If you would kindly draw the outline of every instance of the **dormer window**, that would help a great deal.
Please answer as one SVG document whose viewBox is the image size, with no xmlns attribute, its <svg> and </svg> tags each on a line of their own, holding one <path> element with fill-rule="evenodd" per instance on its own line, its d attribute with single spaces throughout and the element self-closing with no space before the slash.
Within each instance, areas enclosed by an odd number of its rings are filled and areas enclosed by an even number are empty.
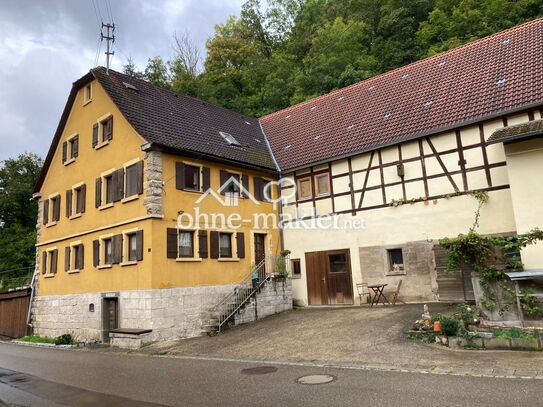
<svg viewBox="0 0 543 407">
<path fill-rule="evenodd" d="M 83 94 L 84 103 L 83 104 L 85 105 L 91 102 L 92 100 L 92 89 L 91 84 L 89 84 L 84 87 Z"/>
<path fill-rule="evenodd" d="M 226 132 L 220 131 L 219 134 L 227 141 L 229 145 L 240 146 L 241 148 L 241 144 L 230 134 Z"/>
</svg>

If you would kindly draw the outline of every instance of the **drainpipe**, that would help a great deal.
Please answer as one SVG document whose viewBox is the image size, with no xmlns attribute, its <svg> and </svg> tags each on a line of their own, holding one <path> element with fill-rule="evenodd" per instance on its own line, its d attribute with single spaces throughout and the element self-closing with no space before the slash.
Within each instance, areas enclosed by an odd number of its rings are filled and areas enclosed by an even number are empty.
<svg viewBox="0 0 543 407">
<path fill-rule="evenodd" d="M 32 328 L 33 328 L 33 324 L 31 322 L 32 307 L 35 289 L 34 287 L 36 278 L 38 273 L 39 272 L 35 271 L 32 277 L 30 288 L 31 292 L 30 293 L 30 300 L 28 309 L 26 325 Z"/>
</svg>

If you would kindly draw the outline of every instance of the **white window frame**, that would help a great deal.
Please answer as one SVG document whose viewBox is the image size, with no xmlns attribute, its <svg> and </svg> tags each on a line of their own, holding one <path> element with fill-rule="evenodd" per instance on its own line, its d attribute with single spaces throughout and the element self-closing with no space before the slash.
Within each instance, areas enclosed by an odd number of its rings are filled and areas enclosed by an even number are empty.
<svg viewBox="0 0 543 407">
<path fill-rule="evenodd" d="M 44 226 L 49 227 L 56 225 L 58 221 L 53 221 L 54 207 L 53 203 L 53 199 L 58 197 L 60 200 L 60 193 L 56 193 L 49 195 L 50 196 L 46 199 L 49 201 L 48 208 L 48 221 L 46 225 Z"/>
<path fill-rule="evenodd" d="M 72 152 L 72 145 L 74 140 L 77 135 L 78 137 L 78 133 L 75 133 L 71 135 L 66 139 L 67 144 L 65 145 L 67 146 L 66 150 L 66 161 L 63 163 L 65 167 L 66 166 L 76 161 L 76 157 L 73 157 Z"/>
<path fill-rule="evenodd" d="M 182 161 L 182 162 L 185 166 L 189 166 L 198 167 L 199 169 L 199 189 L 196 189 L 184 188 L 184 191 L 191 192 L 201 193 L 204 192 L 203 189 L 203 165 L 198 163 L 187 161 Z M 184 181 L 183 179 L 183 185 L 184 183 L 185 179 Z"/>
<path fill-rule="evenodd" d="M 87 105 L 88 104 L 92 101 L 92 95 L 93 93 L 92 88 L 92 84 L 90 83 L 83 88 L 83 106 Z"/>
<path fill-rule="evenodd" d="M 176 242 L 177 254 L 176 261 L 181 262 L 201 262 L 203 259 L 199 255 L 199 249 L 200 251 L 199 242 L 199 238 L 198 233 L 200 229 L 194 228 L 177 228 L 177 235 Z M 193 235 L 193 257 L 179 257 L 179 232 L 191 232 Z M 207 237 L 209 237 L 209 232 Z M 208 249 L 209 251 L 209 244 Z"/>
<path fill-rule="evenodd" d="M 123 183 L 124 187 L 123 189 L 125 197 L 122 198 L 121 201 L 123 203 L 138 199 L 139 198 L 139 194 L 137 193 L 133 195 L 127 197 L 126 194 L 128 182 L 126 181 L 128 180 L 127 173 L 127 168 L 138 163 L 141 159 L 142 158 L 136 158 L 134 159 L 124 163 L 123 166 L 124 172 Z"/>
<path fill-rule="evenodd" d="M 113 255 L 113 238 L 114 234 L 110 232 L 110 234 L 103 235 L 98 237 L 99 243 L 99 264 L 97 268 L 100 269 L 107 268 L 111 268 L 113 265 L 113 263 L 107 263 L 105 262 L 106 254 L 106 249 L 105 240 L 106 240 L 110 239 L 111 241 L 112 257 Z"/>
<path fill-rule="evenodd" d="M 70 248 L 70 262 L 69 266 L 68 273 L 78 273 L 82 270 L 75 267 L 76 263 L 76 253 L 74 247 L 77 246 L 82 245 L 82 241 L 80 239 L 79 241 L 71 242 L 69 246 Z"/>
<path fill-rule="evenodd" d="M 137 228 L 131 228 L 133 229 L 123 230 L 122 233 L 122 252 L 123 260 L 120 264 L 123 266 L 128 266 L 137 264 L 139 260 L 129 260 L 129 248 L 130 244 L 129 240 L 132 235 L 136 236 L 136 233 L 143 229 Z M 136 238 L 136 245 L 137 243 L 137 236 Z"/>
<path fill-rule="evenodd" d="M 101 180 L 101 189 L 100 193 L 101 197 L 101 204 L 98 209 L 101 210 L 112 207 L 115 203 L 113 201 L 108 203 L 106 203 L 107 193 L 107 189 L 106 180 L 110 175 L 112 178 L 114 171 L 115 173 L 115 169 L 114 168 L 106 171 L 100 174 Z"/>
<path fill-rule="evenodd" d="M 96 150 L 101 148 L 109 144 L 110 140 L 103 140 L 103 129 L 104 125 L 103 124 L 108 118 L 113 116 L 113 114 L 109 112 L 97 119 L 98 129 L 98 137 L 96 146 L 93 148 Z"/>
<path fill-rule="evenodd" d="M 75 184 L 71 187 L 72 193 L 71 206 L 71 210 L 69 218 L 70 220 L 78 218 L 82 216 L 82 212 L 76 212 L 77 210 L 77 193 L 76 191 L 81 188 L 84 184 L 84 182 L 80 182 L 76 184 Z"/>
<path fill-rule="evenodd" d="M 330 174 L 329 172 L 325 172 L 323 173 L 317 174 L 313 176 L 314 180 L 315 188 L 315 196 L 319 197 L 331 195 L 331 185 Z M 320 193 L 319 190 L 318 183 L 317 179 L 320 177 L 324 177 L 325 175 L 327 179 L 328 188 L 328 192 Z"/>
<path fill-rule="evenodd" d="M 51 278 L 55 276 L 55 273 L 51 273 L 52 267 L 52 259 L 51 252 L 52 252 L 59 249 L 55 246 L 56 247 L 51 247 L 46 249 L 45 252 L 47 253 L 46 256 L 46 271 L 47 272 L 42 275 L 46 278 Z M 58 272 L 58 250 L 57 252 L 57 274 Z"/>
</svg>

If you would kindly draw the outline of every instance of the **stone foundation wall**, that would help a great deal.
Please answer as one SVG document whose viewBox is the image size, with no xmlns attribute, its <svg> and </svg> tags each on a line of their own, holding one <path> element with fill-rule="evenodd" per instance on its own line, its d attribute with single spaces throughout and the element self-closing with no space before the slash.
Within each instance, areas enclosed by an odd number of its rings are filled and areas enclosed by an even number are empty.
<svg viewBox="0 0 543 407">
<path fill-rule="evenodd" d="M 106 293 L 95 293 L 49 296 L 37 296 L 34 300 L 32 317 L 35 335 L 54 337 L 69 332 L 79 341 L 103 341 L 102 307 L 104 298 L 118 298 L 119 316 L 119 328 L 153 329 L 149 339 L 153 341 L 200 336 L 204 331 L 204 325 L 209 321 L 209 309 L 233 288 L 233 284 L 212 286 L 182 287 L 163 289 L 125 291 Z M 94 307 L 93 313 L 89 308 L 92 303 Z"/>
<path fill-rule="evenodd" d="M 240 313 L 236 315 L 234 323 L 236 325 L 247 323 L 278 313 L 292 309 L 293 304 L 292 293 L 292 283 L 290 278 L 273 280 L 265 284 L 256 296 Z"/>
<path fill-rule="evenodd" d="M 42 336 L 55 337 L 65 333 L 71 333 L 78 341 L 102 341 L 104 337 L 102 317 L 103 298 L 118 298 L 119 316 L 119 328 L 153 329 L 147 338 L 151 341 L 185 338 L 199 336 L 206 332 L 206 326 L 211 319 L 210 308 L 233 289 L 234 285 L 217 285 L 213 286 L 181 287 L 164 289 L 142 290 L 50 296 L 36 296 L 33 305 L 33 314 L 34 334 Z M 237 317 L 235 323 L 239 324 L 248 322 L 292 308 L 292 288 L 290 279 L 268 282 L 253 301 Z M 91 303 L 95 311 L 90 311 Z"/>
<path fill-rule="evenodd" d="M 399 298 L 403 301 L 415 302 L 428 301 L 437 301 L 437 276 L 434 261 L 433 244 L 425 241 L 414 241 L 395 245 L 364 247 L 359 248 L 362 281 L 371 284 L 382 283 L 389 284 L 385 289 L 385 295 L 390 298 L 400 279 L 402 283 Z M 397 274 L 391 273 L 387 250 L 402 248 L 404 263 L 404 272 Z"/>
</svg>

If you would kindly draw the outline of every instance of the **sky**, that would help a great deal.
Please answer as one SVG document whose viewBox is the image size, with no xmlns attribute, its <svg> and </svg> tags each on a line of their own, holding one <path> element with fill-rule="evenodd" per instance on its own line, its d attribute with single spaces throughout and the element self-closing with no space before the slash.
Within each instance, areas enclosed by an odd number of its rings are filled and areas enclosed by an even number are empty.
<svg viewBox="0 0 543 407">
<path fill-rule="evenodd" d="M 25 152 L 33 152 L 44 158 L 48 150 L 73 82 L 97 65 L 105 65 L 105 43 L 102 43 L 99 59 L 95 65 L 100 33 L 98 19 L 108 20 L 106 0 L 0 0 L 0 123 L 0 161 Z M 141 70 L 149 57 L 160 56 L 168 60 L 172 55 L 172 34 L 186 32 L 205 49 L 205 41 L 212 36 L 215 24 L 224 23 L 230 15 L 239 15 L 243 0 L 109 0 L 111 14 L 116 26 L 115 54 L 111 65 L 113 69 L 120 70 L 128 57 L 132 58 Z M 93 6 L 93 1 L 97 8 L 98 13 Z"/>
</svg>

